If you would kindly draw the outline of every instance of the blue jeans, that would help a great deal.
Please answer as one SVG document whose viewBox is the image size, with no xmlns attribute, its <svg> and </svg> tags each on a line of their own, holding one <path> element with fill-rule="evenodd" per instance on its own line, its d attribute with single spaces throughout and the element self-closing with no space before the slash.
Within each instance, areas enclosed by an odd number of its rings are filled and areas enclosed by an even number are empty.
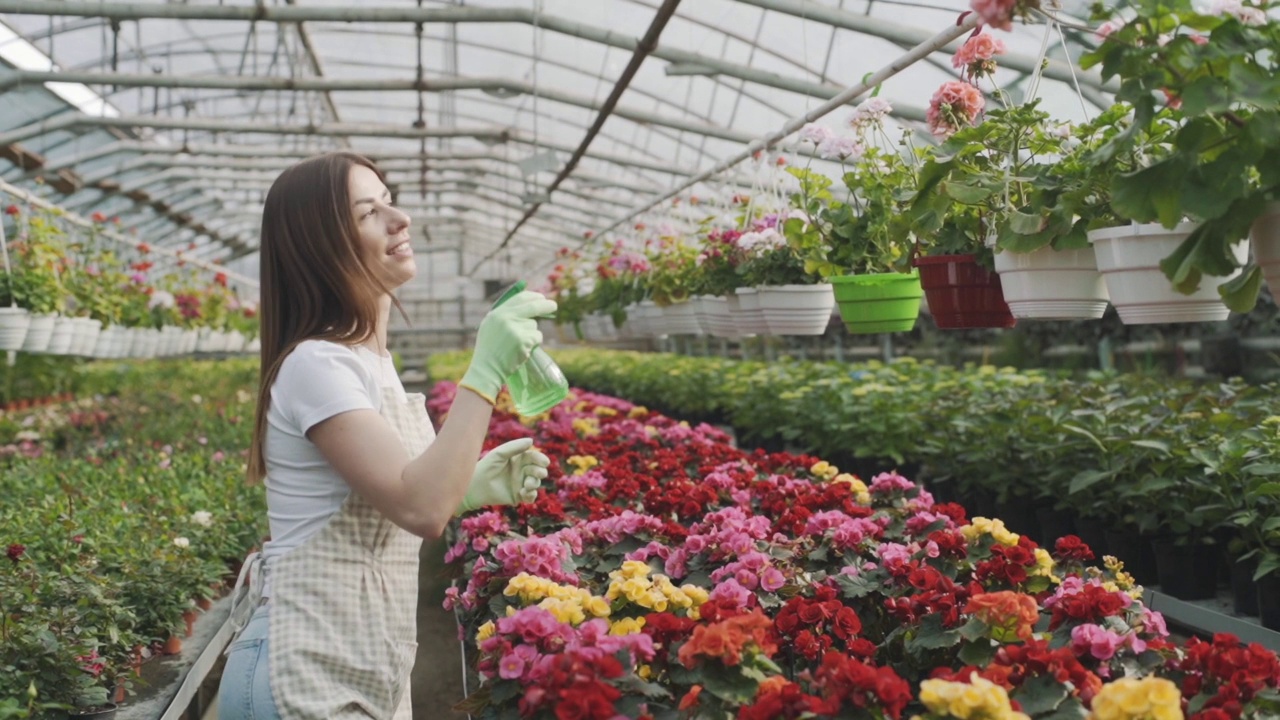
<svg viewBox="0 0 1280 720">
<path fill-rule="evenodd" d="M 257 607 L 240 636 L 230 645 L 218 694 L 218 720 L 279 720 L 280 716 L 275 705 L 270 687 L 268 671 L 268 604 Z"/>
</svg>

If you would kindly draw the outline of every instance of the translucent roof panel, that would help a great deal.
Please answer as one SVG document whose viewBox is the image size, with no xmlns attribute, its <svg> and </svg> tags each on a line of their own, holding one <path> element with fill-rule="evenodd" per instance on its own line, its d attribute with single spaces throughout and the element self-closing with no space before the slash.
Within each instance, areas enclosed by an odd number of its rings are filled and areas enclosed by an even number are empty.
<svg viewBox="0 0 1280 720">
<path fill-rule="evenodd" d="M 643 206 L 898 59 L 907 49 L 955 25 L 968 3 L 961 0 L 597 0 L 471 0 L 467 2 L 296 0 L 268 3 L 259 14 L 248 0 L 0 2 L 0 179 L 83 213 L 106 211 L 124 216 L 154 243 L 212 242 L 226 260 L 254 253 L 262 196 L 280 170 L 308 154 L 344 147 L 376 157 L 423 228 L 421 243 L 466 248 L 468 269 L 487 274 L 479 260 L 505 244 L 501 262 L 543 262 L 555 248 L 632 217 Z M 1039 92 L 1046 110 L 1064 120 L 1081 120 L 1111 101 L 1095 74 L 1071 73 L 1071 57 L 1092 41 L 1078 31 L 1031 23 L 999 35 L 1009 47 L 995 82 L 1020 101 L 1046 42 L 1049 61 Z M 942 82 L 958 77 L 945 48 L 901 71 L 881 88 L 901 128 L 919 132 L 929 97 Z M 782 182 L 776 171 L 748 161 L 687 190 L 708 199 Z M 674 13 L 612 107 L 605 108 L 649 27 L 673 5 Z M 600 128 L 573 169 L 549 196 L 546 191 L 598 122 Z M 643 216 L 679 221 L 697 214 L 663 205 Z M 846 123 L 851 106 L 818 120 L 833 129 Z M 1068 0 L 1062 12 L 1076 19 L 1085 14 L 1083 2 Z"/>
</svg>

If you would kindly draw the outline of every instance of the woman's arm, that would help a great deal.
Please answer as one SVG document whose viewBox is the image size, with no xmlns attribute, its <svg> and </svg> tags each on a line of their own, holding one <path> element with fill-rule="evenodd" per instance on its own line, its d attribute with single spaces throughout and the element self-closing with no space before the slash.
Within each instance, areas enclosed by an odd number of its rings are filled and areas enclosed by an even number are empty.
<svg viewBox="0 0 1280 720">
<path fill-rule="evenodd" d="M 493 409 L 489 403 L 474 392 L 460 388 L 437 439 L 418 457 L 410 458 L 396 433 L 381 415 L 372 410 L 356 410 L 339 414 L 317 424 L 306 435 L 346 482 L 392 522 L 408 531 L 427 539 L 439 538 L 463 500 L 480 454 Z"/>
</svg>

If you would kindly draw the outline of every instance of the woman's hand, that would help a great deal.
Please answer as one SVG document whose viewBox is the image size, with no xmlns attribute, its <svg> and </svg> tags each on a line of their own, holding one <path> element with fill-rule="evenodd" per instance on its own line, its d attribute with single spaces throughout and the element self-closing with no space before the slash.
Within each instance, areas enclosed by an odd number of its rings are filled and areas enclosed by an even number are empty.
<svg viewBox="0 0 1280 720">
<path fill-rule="evenodd" d="M 458 385 L 475 392 L 491 404 L 495 404 L 497 395 L 506 382 L 506 378 L 525 362 L 533 350 L 542 343 L 543 337 L 536 325 L 536 318 L 552 315 L 557 311 L 557 303 L 535 292 L 523 291 L 489 312 L 482 321 L 477 331 L 475 348 L 471 364 Z"/>
<path fill-rule="evenodd" d="M 510 505 L 535 501 L 541 481 L 547 477 L 550 460 L 546 455 L 533 448 L 533 439 L 525 438 L 506 443 L 493 449 L 478 462 L 466 495 L 459 509 L 459 514 L 490 505 Z"/>
</svg>

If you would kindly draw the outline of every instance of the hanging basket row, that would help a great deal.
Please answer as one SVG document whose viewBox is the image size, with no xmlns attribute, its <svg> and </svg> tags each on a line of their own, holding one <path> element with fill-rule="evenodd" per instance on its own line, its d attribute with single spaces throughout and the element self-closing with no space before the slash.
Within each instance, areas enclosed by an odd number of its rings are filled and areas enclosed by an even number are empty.
<svg viewBox="0 0 1280 720">
<path fill-rule="evenodd" d="M 104 328 L 99 320 L 80 317 L 69 317 L 52 314 L 35 315 L 22 308 L 2 307 L 0 311 L 0 351 L 16 351 L 28 353 L 107 359 L 163 357 L 201 352 L 251 352 L 256 349 L 257 341 L 250 341 L 238 331 L 216 331 L 209 329 L 186 329 L 170 326 L 162 329 L 114 326 Z"/>
</svg>

